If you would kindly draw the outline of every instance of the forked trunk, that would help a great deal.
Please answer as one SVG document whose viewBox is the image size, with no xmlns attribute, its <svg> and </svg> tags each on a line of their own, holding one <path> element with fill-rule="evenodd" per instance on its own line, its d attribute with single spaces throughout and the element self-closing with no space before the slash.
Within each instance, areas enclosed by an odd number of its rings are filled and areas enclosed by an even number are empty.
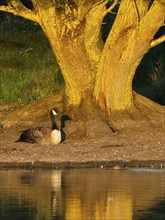
<svg viewBox="0 0 165 220">
<path fill-rule="evenodd" d="M 134 102 L 134 97 L 132 89 L 132 83 L 133 79 L 136 69 L 144 55 L 150 49 L 151 45 L 151 41 L 158 29 L 158 27 L 162 21 L 164 17 L 162 7 L 158 4 L 154 4 L 148 13 L 148 14 L 142 17 L 141 22 L 139 19 L 139 15 L 137 15 L 136 9 L 133 1 L 127 1 L 123 0 L 121 3 L 116 20 L 109 35 L 105 45 L 96 77 L 94 92 L 95 99 L 97 103 L 101 109 L 108 117 L 111 125 L 115 128 L 119 129 L 123 127 L 134 126 L 137 122 L 144 114 Z M 155 13 L 156 9 L 160 14 L 160 16 L 155 17 L 155 20 L 150 21 L 150 16 Z M 135 8 L 134 10 L 131 8 Z"/>
<path fill-rule="evenodd" d="M 164 20 L 164 11 L 165 5 L 164 0 L 156 0 L 152 1 L 148 0 L 122 0 L 114 23 L 104 46 L 100 37 L 100 32 L 103 18 L 119 1 L 115 0 L 109 9 L 105 8 L 107 1 L 86 1 L 56 1 L 48 0 L 46 1 L 32 0 L 34 11 L 27 8 L 19 1 L 13 1 L 7 6 L 0 6 L 0 9 L 32 20 L 40 25 L 48 39 L 51 45 L 64 77 L 66 85 L 65 96 L 66 94 L 66 110 L 71 116 L 98 115 L 98 111 L 101 109 L 104 115 L 109 121 L 111 127 L 119 129 L 123 127 L 128 127 L 133 121 L 135 126 L 137 121 L 143 115 L 148 121 L 152 121 L 152 117 L 161 124 L 164 121 L 162 116 L 163 112 L 159 105 L 157 105 L 145 98 L 132 92 L 132 81 L 137 67 L 144 55 L 150 48 L 155 34 L 163 24 Z M 158 113 L 158 118 L 154 112 Z M 95 105 L 94 100 L 98 106 Z"/>
</svg>

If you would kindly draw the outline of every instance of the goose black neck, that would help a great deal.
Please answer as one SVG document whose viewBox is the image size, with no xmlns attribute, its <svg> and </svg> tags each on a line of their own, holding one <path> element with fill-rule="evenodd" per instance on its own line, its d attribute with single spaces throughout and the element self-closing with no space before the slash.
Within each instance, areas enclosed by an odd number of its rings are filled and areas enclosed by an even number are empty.
<svg viewBox="0 0 165 220">
<path fill-rule="evenodd" d="M 61 142 L 63 142 L 66 138 L 66 134 L 63 129 L 64 129 L 65 125 L 65 123 L 67 120 L 71 120 L 68 115 L 63 115 L 61 118 Z"/>
</svg>

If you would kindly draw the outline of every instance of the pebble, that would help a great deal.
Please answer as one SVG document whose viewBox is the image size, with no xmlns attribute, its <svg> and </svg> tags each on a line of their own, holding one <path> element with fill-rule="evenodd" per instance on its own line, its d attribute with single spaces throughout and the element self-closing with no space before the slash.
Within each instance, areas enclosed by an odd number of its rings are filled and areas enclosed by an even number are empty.
<svg viewBox="0 0 165 220">
<path fill-rule="evenodd" d="M 121 166 L 117 165 L 112 168 L 116 170 L 120 169 L 120 167 Z"/>
</svg>

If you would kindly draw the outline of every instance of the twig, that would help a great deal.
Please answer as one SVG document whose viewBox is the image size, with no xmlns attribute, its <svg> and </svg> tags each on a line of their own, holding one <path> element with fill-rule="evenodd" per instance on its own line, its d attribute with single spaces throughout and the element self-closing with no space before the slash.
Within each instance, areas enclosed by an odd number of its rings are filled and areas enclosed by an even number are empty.
<svg viewBox="0 0 165 220">
<path fill-rule="evenodd" d="M 102 0 L 98 2 L 93 5 L 92 7 L 94 7 L 103 3 L 105 3 L 102 5 L 106 5 L 109 1 L 110 0 Z"/>
<path fill-rule="evenodd" d="M 111 12 L 114 8 L 119 2 L 118 0 L 115 0 L 113 4 L 106 10 L 106 14 Z"/>
<path fill-rule="evenodd" d="M 156 39 L 151 41 L 151 48 L 152 48 L 164 42 L 165 40 L 165 34 L 160 37 Z"/>
</svg>

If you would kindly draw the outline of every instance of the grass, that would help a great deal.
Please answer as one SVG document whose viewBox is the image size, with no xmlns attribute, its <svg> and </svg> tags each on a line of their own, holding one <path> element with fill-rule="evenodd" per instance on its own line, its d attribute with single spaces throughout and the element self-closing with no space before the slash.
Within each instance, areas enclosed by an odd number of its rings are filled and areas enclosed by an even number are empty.
<svg viewBox="0 0 165 220">
<path fill-rule="evenodd" d="M 53 53 L 50 47 L 48 42 L 40 28 L 33 23 L 29 21 L 20 18 L 16 18 L 11 15 L 6 15 L 2 13 L 1 17 L 0 28 L 0 104 L 11 104 L 15 103 L 20 104 L 27 104 L 47 97 L 52 95 L 61 90 L 64 86 L 64 81 L 61 73 L 56 61 Z"/>
</svg>

